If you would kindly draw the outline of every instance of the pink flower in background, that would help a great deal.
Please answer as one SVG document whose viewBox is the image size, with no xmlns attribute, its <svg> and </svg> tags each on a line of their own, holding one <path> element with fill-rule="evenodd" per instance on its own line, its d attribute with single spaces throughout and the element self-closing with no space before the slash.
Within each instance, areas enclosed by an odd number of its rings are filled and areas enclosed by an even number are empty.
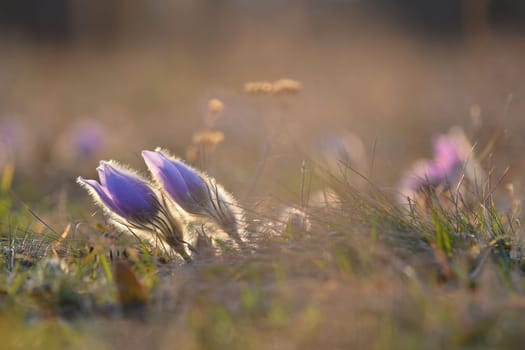
<svg viewBox="0 0 525 350">
<path fill-rule="evenodd" d="M 455 181 L 462 168 L 463 164 L 457 144 L 449 137 L 445 135 L 440 135 L 434 139 L 433 146 L 434 158 L 431 160 L 425 159 L 417 161 L 401 181 L 400 190 L 402 202 L 406 202 L 407 198 L 411 198 L 419 192 L 433 190 L 441 186 L 449 186 L 451 182 Z"/>
<path fill-rule="evenodd" d="M 434 151 L 434 160 L 435 166 L 439 168 L 442 173 L 440 175 L 442 180 L 451 179 L 455 177 L 460 170 L 462 164 L 458 147 L 449 137 L 445 136 L 438 136 L 434 141 L 433 145 Z"/>
</svg>

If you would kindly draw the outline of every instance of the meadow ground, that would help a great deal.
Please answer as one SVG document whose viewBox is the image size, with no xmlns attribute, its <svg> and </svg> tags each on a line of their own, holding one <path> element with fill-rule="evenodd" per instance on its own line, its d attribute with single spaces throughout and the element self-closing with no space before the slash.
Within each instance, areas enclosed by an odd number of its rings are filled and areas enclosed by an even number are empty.
<svg viewBox="0 0 525 350">
<path fill-rule="evenodd" d="M 155 45 L 124 45 L 120 48 L 93 50 L 83 47 L 55 48 L 4 43 L 0 62 L 0 111 L 1 171 L 0 348 L 65 348 L 303 349 L 516 348 L 525 340 L 525 291 L 522 216 L 525 118 L 525 48 L 522 41 L 495 37 L 478 41 L 432 45 L 398 33 L 320 37 L 299 31 L 281 37 L 279 26 L 243 35 L 215 47 Z M 212 176 L 236 198 L 247 215 L 248 245 L 242 249 L 225 249 L 216 257 L 198 257 L 189 263 L 116 230 L 75 180 L 78 176 L 95 179 L 99 159 L 115 159 L 147 174 L 139 152 L 159 146 L 167 149 Z M 417 193 L 410 207 L 399 204 L 399 185 L 417 159 L 433 157 L 433 139 L 458 126 L 471 143 L 462 157 L 460 173 L 447 173 L 449 186 L 439 182 Z M 265 84 L 245 86 L 247 82 L 276 81 L 284 77 L 301 82 L 280 93 L 265 93 Z M 471 164 L 477 165 L 478 177 L 468 177 Z"/>
</svg>

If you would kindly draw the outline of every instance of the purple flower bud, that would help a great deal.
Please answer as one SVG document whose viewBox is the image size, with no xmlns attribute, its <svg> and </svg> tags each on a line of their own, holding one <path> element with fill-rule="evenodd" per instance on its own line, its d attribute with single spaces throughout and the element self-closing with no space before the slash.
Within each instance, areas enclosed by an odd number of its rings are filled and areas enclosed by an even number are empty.
<svg viewBox="0 0 525 350">
<path fill-rule="evenodd" d="M 227 193 L 222 187 L 214 182 L 213 179 L 201 174 L 177 159 L 169 157 L 158 148 L 155 152 L 149 151 L 143 151 L 142 155 L 147 165 L 155 180 L 159 183 L 161 187 L 182 209 L 191 214 L 212 219 L 225 232 L 230 236 L 235 239 L 237 243 L 242 243 L 241 234 L 244 234 L 243 229 L 243 216 L 242 211 L 238 206 L 232 196 Z"/>
<path fill-rule="evenodd" d="M 156 213 L 158 209 L 156 196 L 150 187 L 141 178 L 134 174 L 119 167 L 112 163 L 101 161 L 97 170 L 99 174 L 100 184 L 94 180 L 86 180 L 80 177 L 78 178 L 78 182 L 93 193 L 97 195 L 103 205 L 109 210 L 126 219 L 141 221 L 145 220 Z"/>
<path fill-rule="evenodd" d="M 159 150 L 154 152 L 150 151 L 143 151 L 142 155 L 146 164 L 153 176 L 176 203 L 189 213 L 198 214 L 202 214 L 204 206 L 208 205 L 209 197 L 208 187 L 206 183 L 198 173 L 180 161 L 169 158 Z"/>
</svg>

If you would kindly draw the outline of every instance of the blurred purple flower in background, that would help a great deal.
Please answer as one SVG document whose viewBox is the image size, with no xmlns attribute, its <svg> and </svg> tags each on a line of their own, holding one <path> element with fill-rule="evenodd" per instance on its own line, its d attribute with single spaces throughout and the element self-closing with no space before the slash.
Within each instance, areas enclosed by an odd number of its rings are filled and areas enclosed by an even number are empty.
<svg viewBox="0 0 525 350">
<path fill-rule="evenodd" d="M 4 118 L 0 118 L 0 168 L 7 166 L 5 165 L 16 167 L 18 173 L 35 173 L 42 170 L 40 167 L 37 172 L 35 170 L 40 164 L 34 148 L 38 140 L 38 135 L 32 133 L 32 130 L 25 125 L 21 116 L 12 116 Z"/>
<path fill-rule="evenodd" d="M 77 158 L 81 159 L 91 157 L 98 153 L 105 145 L 106 141 L 106 131 L 102 124 L 94 120 L 83 120 L 75 123 L 71 128 L 69 134 L 69 141 Z"/>
<path fill-rule="evenodd" d="M 448 187 L 451 183 L 455 181 L 462 168 L 463 164 L 457 144 L 449 137 L 445 135 L 440 135 L 434 139 L 433 145 L 434 157 L 432 160 L 423 159 L 416 162 L 408 173 L 403 178 L 401 182 L 400 189 L 401 202 L 406 203 L 407 198 L 413 198 L 417 193 L 436 189 L 440 186 Z"/>
<path fill-rule="evenodd" d="M 442 175 L 451 179 L 455 177 L 461 168 L 461 161 L 459 149 L 457 144 L 447 136 L 438 136 L 434 141 L 433 145 L 434 151 L 434 161 L 435 165 L 442 169 L 443 174 Z"/>
<path fill-rule="evenodd" d="M 86 180 L 81 177 L 78 178 L 78 183 L 85 187 L 94 197 L 99 199 L 99 203 L 103 205 L 108 210 L 115 213 L 125 219 L 141 222 L 151 222 L 151 217 L 155 215 L 158 210 L 158 201 L 154 193 L 147 183 L 137 175 L 132 173 L 111 162 L 101 161 L 97 170 L 99 174 L 100 184 L 95 180 Z"/>
<path fill-rule="evenodd" d="M 11 119 L 5 119 L 0 122 L 0 147 L 8 152 L 12 152 L 21 141 L 22 133 L 22 128 L 19 122 L 15 120 Z"/>
</svg>

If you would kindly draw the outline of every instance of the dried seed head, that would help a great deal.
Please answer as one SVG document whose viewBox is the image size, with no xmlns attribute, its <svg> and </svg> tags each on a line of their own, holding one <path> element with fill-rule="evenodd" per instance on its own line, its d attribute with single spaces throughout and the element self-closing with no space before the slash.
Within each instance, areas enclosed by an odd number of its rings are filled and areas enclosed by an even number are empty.
<svg viewBox="0 0 525 350">
<path fill-rule="evenodd" d="M 203 131 L 199 131 L 193 134 L 192 139 L 193 144 L 197 145 L 208 146 L 215 146 L 221 143 L 224 139 L 224 135 L 222 132 L 218 131 L 212 131 L 207 130 Z"/>
<path fill-rule="evenodd" d="M 262 81 L 258 82 L 249 82 L 245 84 L 244 89 L 246 93 L 251 94 L 260 95 L 271 94 L 273 91 L 273 84 L 270 82 L 265 81 Z"/>
<path fill-rule="evenodd" d="M 282 95 L 297 94 L 302 88 L 302 84 L 298 81 L 290 79 L 280 79 L 274 82 L 263 81 L 249 82 L 244 85 L 244 90 L 246 93 L 258 95 L 270 95 L 268 94 Z"/>
<path fill-rule="evenodd" d="M 216 98 L 215 98 L 208 100 L 208 112 L 204 119 L 205 124 L 208 129 L 212 129 L 215 125 L 224 108 L 224 105 L 222 101 Z"/>
<path fill-rule="evenodd" d="M 258 84 L 260 83 L 256 82 L 249 82 L 244 84 L 244 91 L 249 94 L 257 94 L 259 89 Z"/>
<path fill-rule="evenodd" d="M 223 110 L 224 109 L 224 105 L 222 101 L 216 98 L 213 98 L 208 101 L 208 110 L 210 114 L 216 115 L 220 114 Z"/>
<path fill-rule="evenodd" d="M 282 79 L 275 81 L 273 84 L 273 88 L 272 92 L 278 95 L 295 94 L 299 93 L 302 88 L 302 84 L 298 81 L 290 79 Z"/>
</svg>

